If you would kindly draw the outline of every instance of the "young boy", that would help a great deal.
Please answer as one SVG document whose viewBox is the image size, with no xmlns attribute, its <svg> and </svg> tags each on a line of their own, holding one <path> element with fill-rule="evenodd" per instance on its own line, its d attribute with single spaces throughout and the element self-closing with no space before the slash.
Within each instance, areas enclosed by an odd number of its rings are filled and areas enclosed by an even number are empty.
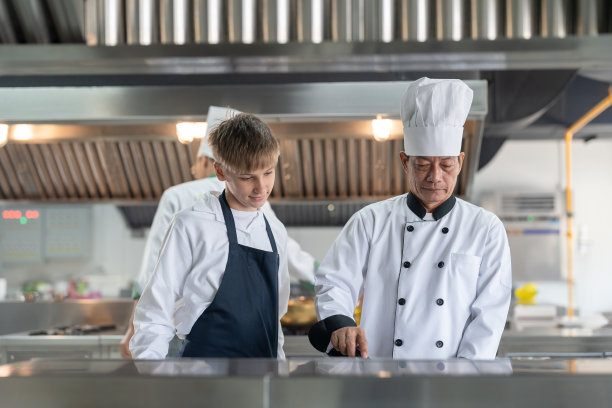
<svg viewBox="0 0 612 408">
<path fill-rule="evenodd" d="M 134 321 L 135 333 L 130 343 L 131 354 L 138 359 L 164 359 L 168 351 L 168 346 L 175 333 L 185 338 L 181 352 L 182 357 L 284 357 L 280 317 L 286 312 L 289 294 L 289 283 L 286 252 L 287 232 L 278 219 L 267 219 L 261 210 L 274 185 L 275 169 L 279 155 L 279 143 L 267 125 L 252 114 L 239 114 L 219 124 L 209 135 L 209 143 L 216 161 L 214 166 L 218 179 L 225 182 L 225 191 L 206 193 L 190 208 L 176 214 L 167 233 L 154 271 L 136 307 Z"/>
</svg>

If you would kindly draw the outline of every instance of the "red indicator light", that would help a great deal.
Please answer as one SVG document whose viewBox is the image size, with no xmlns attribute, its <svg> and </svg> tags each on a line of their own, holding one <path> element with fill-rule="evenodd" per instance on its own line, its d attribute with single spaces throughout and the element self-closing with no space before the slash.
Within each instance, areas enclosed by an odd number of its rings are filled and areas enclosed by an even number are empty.
<svg viewBox="0 0 612 408">
<path fill-rule="evenodd" d="M 2 219 L 8 220 L 11 219 L 19 220 L 23 218 L 24 219 L 38 219 L 40 215 L 39 210 L 25 210 L 25 214 L 19 210 L 2 210 Z"/>
<path fill-rule="evenodd" d="M 28 219 L 38 219 L 39 215 L 39 212 L 36 210 L 30 210 L 26 211 L 25 217 Z"/>
<path fill-rule="evenodd" d="M 4 220 L 5 219 L 20 219 L 22 215 L 21 211 L 17 210 L 3 210 L 2 215 Z"/>
</svg>

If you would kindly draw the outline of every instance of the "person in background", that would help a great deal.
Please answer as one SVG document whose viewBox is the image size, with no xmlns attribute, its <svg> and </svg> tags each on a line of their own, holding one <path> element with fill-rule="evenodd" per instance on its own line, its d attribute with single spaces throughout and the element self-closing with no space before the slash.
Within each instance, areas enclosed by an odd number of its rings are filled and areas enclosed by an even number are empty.
<svg viewBox="0 0 612 408">
<path fill-rule="evenodd" d="M 206 134 L 200 145 L 195 162 L 191 171 L 196 180 L 173 186 L 164 191 L 158 205 L 145 246 L 143 257 L 139 274 L 133 289 L 133 299 L 138 300 L 142 291 L 152 273 L 167 230 L 173 215 L 181 210 L 187 208 L 207 191 L 223 191 L 225 183 L 217 178 L 213 167 L 214 161 L 212 152 L 207 142 L 209 133 L 222 121 L 241 112 L 230 108 L 211 106 L 208 111 L 207 118 L 208 124 Z M 292 282 L 300 282 L 310 285 L 314 282 L 314 271 L 318 264 L 313 256 L 303 250 L 296 241 L 288 236 L 287 242 L 289 274 Z M 130 340 L 134 333 L 132 313 L 126 332 L 120 343 L 121 357 L 126 358 L 131 358 L 129 347 Z M 170 355 L 176 355 L 182 342 L 176 337 L 172 343 Z M 263 207 L 266 217 L 277 218 L 267 200 Z"/>
<path fill-rule="evenodd" d="M 463 126 L 469 112 L 472 100 L 472 91 L 463 81 L 422 78 L 409 85 L 402 99 L 401 116 L 404 128 L 404 152 L 400 152 L 401 163 L 409 181 L 409 193 L 367 206 L 353 215 L 321 263 L 315 277 L 316 307 L 320 321 L 309 332 L 310 342 L 320 351 L 335 355 L 437 360 L 451 358 L 490 359 L 495 357 L 508 312 L 511 295 L 511 272 L 510 253 L 504 226 L 494 214 L 460 199 L 452 194 L 465 157 L 461 149 Z M 360 326 L 351 318 L 358 298 L 364 293 Z"/>
<path fill-rule="evenodd" d="M 170 340 L 177 334 L 185 338 L 180 355 L 184 357 L 252 357 L 283 358 L 283 335 L 279 318 L 286 312 L 289 294 L 289 280 L 287 262 L 286 231 L 280 220 L 265 216 L 262 209 L 274 185 L 276 166 L 281 146 L 267 125 L 255 116 L 248 114 L 239 114 L 218 124 L 211 132 L 208 141 L 216 161 L 214 166 L 217 177 L 226 184 L 223 192 L 206 192 L 190 207 L 175 214 L 168 230 L 152 275 L 146 285 L 135 309 L 134 322 L 135 331 L 130 343 L 130 351 L 136 359 L 162 359 L 166 357 Z M 179 309 L 175 308 L 177 301 L 183 301 Z"/>
</svg>

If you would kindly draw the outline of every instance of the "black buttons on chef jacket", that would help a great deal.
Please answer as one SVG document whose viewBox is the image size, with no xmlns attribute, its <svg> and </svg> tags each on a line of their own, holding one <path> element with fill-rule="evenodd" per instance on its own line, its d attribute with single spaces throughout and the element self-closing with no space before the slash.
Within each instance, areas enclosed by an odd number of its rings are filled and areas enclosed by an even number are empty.
<svg viewBox="0 0 612 408">
<path fill-rule="evenodd" d="M 442 306 L 444 304 L 444 300 L 442 298 L 438 298 L 436 301 L 436 303 L 438 306 Z"/>
<path fill-rule="evenodd" d="M 447 234 L 449 231 L 450 230 L 446 227 L 445 226 L 442 230 L 443 235 L 444 234 Z"/>
<path fill-rule="evenodd" d="M 405 305 L 406 301 L 404 298 L 400 298 L 398 301 L 398 304 L 401 305 Z"/>
<path fill-rule="evenodd" d="M 442 348 L 444 344 L 442 341 L 437 341 L 435 344 L 437 348 Z"/>
<path fill-rule="evenodd" d="M 395 345 L 399 347 L 403 345 L 403 341 L 400 339 L 396 339 L 395 341 Z"/>
<path fill-rule="evenodd" d="M 410 226 L 407 226 L 407 231 L 410 232 L 414 231 L 414 227 L 412 225 L 408 225 Z"/>
<path fill-rule="evenodd" d="M 410 262 L 406 261 L 403 263 L 403 266 L 406 268 L 410 268 L 411 264 Z"/>
<path fill-rule="evenodd" d="M 440 268 L 443 268 L 445 264 L 443 263 L 445 262 L 441 261 L 436 265 Z"/>
</svg>

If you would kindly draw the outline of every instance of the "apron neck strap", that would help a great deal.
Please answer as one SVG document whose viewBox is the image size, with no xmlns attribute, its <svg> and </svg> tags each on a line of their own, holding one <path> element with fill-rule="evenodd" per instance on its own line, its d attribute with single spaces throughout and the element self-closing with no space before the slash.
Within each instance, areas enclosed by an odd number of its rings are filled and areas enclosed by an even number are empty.
<svg viewBox="0 0 612 408">
<path fill-rule="evenodd" d="M 221 206 L 226 226 L 228 237 L 229 243 L 237 243 L 237 238 L 235 225 L 233 216 L 230 208 L 226 198 L 226 194 L 225 189 L 219 197 L 219 199 Z"/>
<path fill-rule="evenodd" d="M 230 243 L 237 243 L 237 236 L 234 218 L 226 198 L 226 194 L 225 189 L 219 197 L 220 202 L 225 222 L 228 235 L 228 239 Z M 278 252 L 275 240 L 269 224 L 267 219 L 263 213 L 267 234 L 270 241 L 272 252 L 276 253 Z"/>
<path fill-rule="evenodd" d="M 270 241 L 272 252 L 276 253 L 278 252 L 275 240 L 271 230 L 271 228 L 266 217 L 264 214 L 264 219 L 266 227 L 266 231 L 268 235 Z"/>
</svg>

